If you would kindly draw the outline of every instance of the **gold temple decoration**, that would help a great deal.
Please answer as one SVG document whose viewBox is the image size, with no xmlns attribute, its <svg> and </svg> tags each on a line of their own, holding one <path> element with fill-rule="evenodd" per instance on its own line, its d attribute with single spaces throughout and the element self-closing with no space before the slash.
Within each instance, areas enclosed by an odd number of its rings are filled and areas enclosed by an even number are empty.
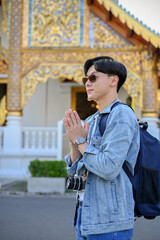
<svg viewBox="0 0 160 240">
<path fill-rule="evenodd" d="M 5 122 L 7 110 L 6 109 L 6 96 L 4 95 L 0 102 L 0 126 L 2 126 Z"/>
<path fill-rule="evenodd" d="M 128 68 L 128 77 L 124 87 L 128 93 L 135 101 L 136 105 L 143 109 L 143 114 L 148 116 L 155 115 L 157 106 L 155 93 L 151 104 L 150 97 L 156 89 L 156 73 L 153 68 L 155 61 L 148 60 L 146 57 L 146 48 L 142 46 L 138 47 L 134 46 L 121 36 L 94 14 L 90 12 L 87 4 L 87 0 L 65 0 L 61 1 L 41 0 L 9 0 L 10 4 L 8 9 L 10 9 L 10 45 L 9 72 L 7 104 L 9 115 L 20 115 L 22 107 L 27 103 L 36 90 L 37 84 L 46 82 L 50 78 L 56 79 L 60 81 L 68 80 L 75 81 L 81 84 L 81 79 L 83 75 L 83 65 L 86 59 L 102 55 L 108 55 L 123 63 Z M 106 0 L 97 0 L 102 4 L 116 16 L 117 16 L 138 34 L 141 34 L 146 40 L 151 42 L 156 47 L 160 46 L 159 37 L 139 23 L 112 1 Z M 8 24 L 8 11 L 4 7 L 3 12 L 4 18 Z M 2 0 L 3 8 L 5 5 L 6 1 Z M 145 88 L 145 84 L 148 84 L 148 88 Z M 148 108 L 145 106 L 149 103 Z"/>
<path fill-rule="evenodd" d="M 140 62 L 142 57 L 142 53 L 129 50 L 125 52 L 119 50 L 119 52 L 112 49 L 108 49 L 108 52 L 103 50 L 91 50 L 81 49 L 76 51 L 72 49 L 73 50 L 59 51 L 61 50 L 54 51 L 54 54 L 49 53 L 43 53 L 43 58 L 44 62 L 40 64 L 34 69 L 23 76 L 22 81 L 22 106 L 27 103 L 36 90 L 37 83 L 45 83 L 49 77 L 62 81 L 67 78 L 69 80 L 73 80 L 81 84 L 81 79 L 83 75 L 83 65 L 87 58 L 91 58 L 102 55 L 102 54 L 111 56 L 119 61 L 123 62 L 126 66 L 128 70 L 128 79 L 125 84 L 124 87 L 131 96 L 135 97 L 137 105 L 142 106 L 142 97 L 140 94 L 142 87 L 142 80 L 141 75 Z M 41 55 L 39 55 L 39 59 L 41 59 Z M 25 59 L 29 59 L 28 57 Z"/>
<path fill-rule="evenodd" d="M 64 47 L 73 46 L 79 46 L 80 44 L 80 0 L 64 0 L 62 1 L 56 0 L 53 2 L 50 0 L 33 0 L 31 8 L 32 8 L 31 23 L 31 31 L 32 33 L 30 46 L 35 47 L 57 47 L 66 46 Z"/>
<path fill-rule="evenodd" d="M 84 0 L 84 4 L 83 19 L 83 46 L 85 47 L 89 47 L 89 30 L 90 16 L 90 12 L 87 2 L 87 0 Z"/>
<path fill-rule="evenodd" d="M 11 14 L 10 19 L 11 17 L 10 26 L 10 42 L 9 55 L 9 74 L 7 92 L 7 103 L 8 115 L 16 114 L 20 114 L 21 112 L 21 53 L 22 33 L 22 14 L 23 4 L 22 0 L 12 0 L 11 3 Z"/>
<path fill-rule="evenodd" d="M 142 116 L 145 117 L 157 117 L 157 94 L 158 90 L 157 77 L 157 70 L 155 66 L 156 66 L 156 58 L 154 55 L 153 57 L 148 55 L 147 51 L 146 54 L 143 55 L 142 64 L 142 68 L 143 86 L 143 97 Z"/>
<path fill-rule="evenodd" d="M 6 33 L 7 35 L 8 33 L 8 21 L 9 7 L 9 1 L 5 0 L 1 0 L 2 4 L 3 19 L 2 24 L 2 28 L 1 26 L 2 31 Z"/>
<path fill-rule="evenodd" d="M 105 23 L 98 17 L 96 17 L 96 15 L 92 13 L 90 15 L 90 20 L 92 24 L 91 30 L 92 32 L 90 38 L 90 39 L 93 38 L 93 46 L 91 47 L 100 48 L 106 48 L 106 47 L 110 48 L 117 47 L 121 48 L 129 46 L 132 46 L 132 44 L 130 43 L 125 39 L 121 36 L 114 30 Z"/>
<path fill-rule="evenodd" d="M 23 14 L 22 29 L 22 46 L 23 48 L 27 48 L 28 46 L 28 35 L 29 31 L 28 33 L 29 27 L 29 0 L 23 0 Z"/>
<path fill-rule="evenodd" d="M 8 72 L 8 63 L 7 65 L 8 61 L 8 51 L 1 46 L 0 47 L 0 74 L 7 74 Z"/>
<path fill-rule="evenodd" d="M 113 11 L 112 12 L 114 16 L 119 18 L 120 19 L 122 23 L 126 23 L 128 27 L 132 30 L 134 30 L 136 34 L 140 35 L 147 41 L 152 43 L 154 47 L 158 48 L 159 46 L 160 48 L 160 36 L 157 35 L 149 29 L 143 25 L 135 19 L 128 13 L 125 11 L 113 1 L 109 0 L 96 0 L 101 4 L 103 4 L 105 8 L 109 11 Z"/>
<path fill-rule="evenodd" d="M 59 64 L 51 65 L 47 65 L 49 66 L 44 65 L 40 65 L 39 67 L 32 71 L 26 76 L 22 79 L 22 106 L 24 106 L 35 92 L 36 91 L 36 87 L 38 83 L 45 83 L 48 79 L 49 77 L 54 79 L 58 79 L 60 81 L 64 81 L 65 79 L 72 80 L 79 82 L 81 81 L 81 77 L 83 76 L 83 71 L 82 73 L 83 66 L 79 64 L 63 64 L 57 63 Z"/>
</svg>

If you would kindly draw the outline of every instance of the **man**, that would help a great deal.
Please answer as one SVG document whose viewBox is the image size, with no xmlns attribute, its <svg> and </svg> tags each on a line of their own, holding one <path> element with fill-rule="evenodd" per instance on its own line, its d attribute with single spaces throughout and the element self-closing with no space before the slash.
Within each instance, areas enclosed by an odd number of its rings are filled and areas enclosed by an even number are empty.
<svg viewBox="0 0 160 240">
<path fill-rule="evenodd" d="M 125 160 L 129 169 L 133 173 L 135 164 L 139 149 L 139 127 L 134 112 L 126 105 L 119 104 L 111 110 L 112 105 L 118 101 L 118 91 L 125 82 L 127 75 L 127 71 L 124 65 L 110 57 L 106 56 L 101 56 L 86 61 L 84 65 L 84 72 L 86 76 L 83 80 L 89 99 L 96 101 L 99 107 L 99 111 L 87 119 L 83 128 L 78 113 L 70 109 L 65 114 L 63 122 L 68 137 L 70 141 L 70 154 L 66 157 L 68 173 L 72 176 L 76 174 L 79 176 L 86 174 L 86 179 L 85 190 L 78 192 L 77 203 L 77 207 L 75 217 L 77 240 L 105 240 L 107 239 L 130 240 L 133 234 L 134 218 L 134 202 L 132 190 L 132 186 L 128 177 L 122 167 Z M 105 130 L 103 136 L 101 136 L 99 127 L 100 119 L 104 113 L 109 113 Z"/>
</svg>

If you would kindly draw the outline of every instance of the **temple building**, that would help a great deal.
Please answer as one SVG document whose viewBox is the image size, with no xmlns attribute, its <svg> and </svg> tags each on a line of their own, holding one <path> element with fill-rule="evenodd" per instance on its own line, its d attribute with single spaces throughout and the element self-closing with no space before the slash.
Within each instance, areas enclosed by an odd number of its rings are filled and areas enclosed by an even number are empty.
<svg viewBox="0 0 160 240">
<path fill-rule="evenodd" d="M 85 89 L 81 82 L 84 62 L 89 58 L 104 55 L 110 56 L 121 62 L 126 66 L 128 73 L 127 81 L 119 93 L 119 99 L 130 105 L 134 108 L 137 118 L 147 121 L 149 125 L 149 132 L 159 139 L 160 97 L 160 34 L 155 32 L 134 16 L 125 10 L 117 1 L 110 0 L 9 0 L 0 0 L 0 178 L 25 178 L 29 177 L 28 165 L 31 160 L 38 159 L 43 160 L 64 159 L 64 155 L 69 151 L 69 146 L 62 122 L 65 111 L 71 108 L 77 111 L 83 120 L 98 109 L 96 102 L 87 100 Z"/>
</svg>

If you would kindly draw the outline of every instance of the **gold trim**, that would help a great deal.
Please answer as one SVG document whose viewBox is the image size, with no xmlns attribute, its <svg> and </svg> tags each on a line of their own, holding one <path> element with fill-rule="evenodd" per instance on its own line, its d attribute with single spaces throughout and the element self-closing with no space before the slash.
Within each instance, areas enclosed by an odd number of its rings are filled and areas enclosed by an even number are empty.
<svg viewBox="0 0 160 240">
<path fill-rule="evenodd" d="M 22 33 L 22 45 L 23 47 L 27 47 L 28 45 L 28 26 L 29 20 L 28 22 L 29 12 L 29 1 L 27 0 L 23 0 L 23 17 L 22 30 L 23 28 Z"/>
<path fill-rule="evenodd" d="M 8 82 L 8 78 L 4 79 L 6 78 L 0 78 L 0 84 L 7 84 Z"/>
<path fill-rule="evenodd" d="M 119 18 L 120 19 L 122 23 L 127 24 L 127 25 L 130 29 L 135 31 L 135 33 L 142 36 L 147 42 L 151 42 L 156 48 L 160 47 L 160 37 L 144 26 L 139 22 L 135 19 L 129 14 L 126 12 L 119 6 L 114 2 L 110 0 L 96 0 L 102 5 L 103 3 L 104 7 L 109 11 L 113 11 L 112 12 L 114 16 Z"/>
<path fill-rule="evenodd" d="M 104 48 L 97 48 L 83 47 L 67 48 L 62 48 L 58 47 L 60 48 L 53 48 L 51 49 L 47 48 L 41 49 L 37 48 L 22 48 L 21 51 L 22 54 L 27 53 L 59 53 L 66 52 L 64 53 L 77 52 L 90 52 L 88 53 L 94 52 L 92 53 L 100 52 L 104 53 Z M 105 51 L 108 52 L 117 52 L 115 51 L 124 52 L 135 52 L 139 51 L 140 52 L 148 49 L 144 46 L 143 45 L 139 46 L 134 46 L 130 45 L 132 46 L 127 46 L 123 48 L 113 47 L 109 48 L 105 48 Z"/>
<path fill-rule="evenodd" d="M 145 112 L 147 111 L 143 112 L 142 110 L 142 117 L 145 118 L 152 117 L 153 118 L 157 118 L 158 117 L 158 113 L 156 112 L 151 113 L 153 112 Z"/>
<path fill-rule="evenodd" d="M 88 8 L 87 0 L 84 0 L 84 9 L 83 24 L 83 44 L 85 47 L 89 47 L 89 29 L 90 15 L 89 6 Z"/>
<path fill-rule="evenodd" d="M 22 112 L 21 111 L 17 112 L 19 111 L 8 111 L 7 116 L 22 116 Z"/>
<path fill-rule="evenodd" d="M 7 114 L 6 105 L 6 95 L 4 95 L 0 102 L 0 126 L 4 125 L 6 118 L 6 112 Z"/>
</svg>

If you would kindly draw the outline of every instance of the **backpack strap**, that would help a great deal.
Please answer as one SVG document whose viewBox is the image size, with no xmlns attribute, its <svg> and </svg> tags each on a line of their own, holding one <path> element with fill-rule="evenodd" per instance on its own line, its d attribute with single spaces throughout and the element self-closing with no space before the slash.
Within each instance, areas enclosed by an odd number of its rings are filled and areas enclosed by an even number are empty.
<svg viewBox="0 0 160 240">
<path fill-rule="evenodd" d="M 102 115 L 99 125 L 99 128 L 101 136 L 103 136 L 103 134 L 106 128 L 107 120 L 109 116 L 110 113 L 106 113 Z M 110 112 L 111 112 L 113 108 L 120 104 L 125 105 L 129 107 L 134 111 L 130 106 L 122 102 L 117 101 L 117 102 L 114 103 L 111 108 Z"/>
<path fill-rule="evenodd" d="M 107 114 L 103 114 L 100 121 L 99 126 L 99 130 L 102 137 L 103 135 L 103 134 L 106 128 L 107 120 L 109 116 L 110 113 L 105 113 Z M 122 167 L 129 179 L 132 184 L 132 178 L 133 176 L 126 163 L 126 161 L 124 162 Z M 116 102 L 112 105 L 111 110 L 111 112 L 113 108 L 120 104 L 126 105 L 132 109 L 134 111 L 130 106 L 124 103 L 118 101 Z"/>
</svg>

